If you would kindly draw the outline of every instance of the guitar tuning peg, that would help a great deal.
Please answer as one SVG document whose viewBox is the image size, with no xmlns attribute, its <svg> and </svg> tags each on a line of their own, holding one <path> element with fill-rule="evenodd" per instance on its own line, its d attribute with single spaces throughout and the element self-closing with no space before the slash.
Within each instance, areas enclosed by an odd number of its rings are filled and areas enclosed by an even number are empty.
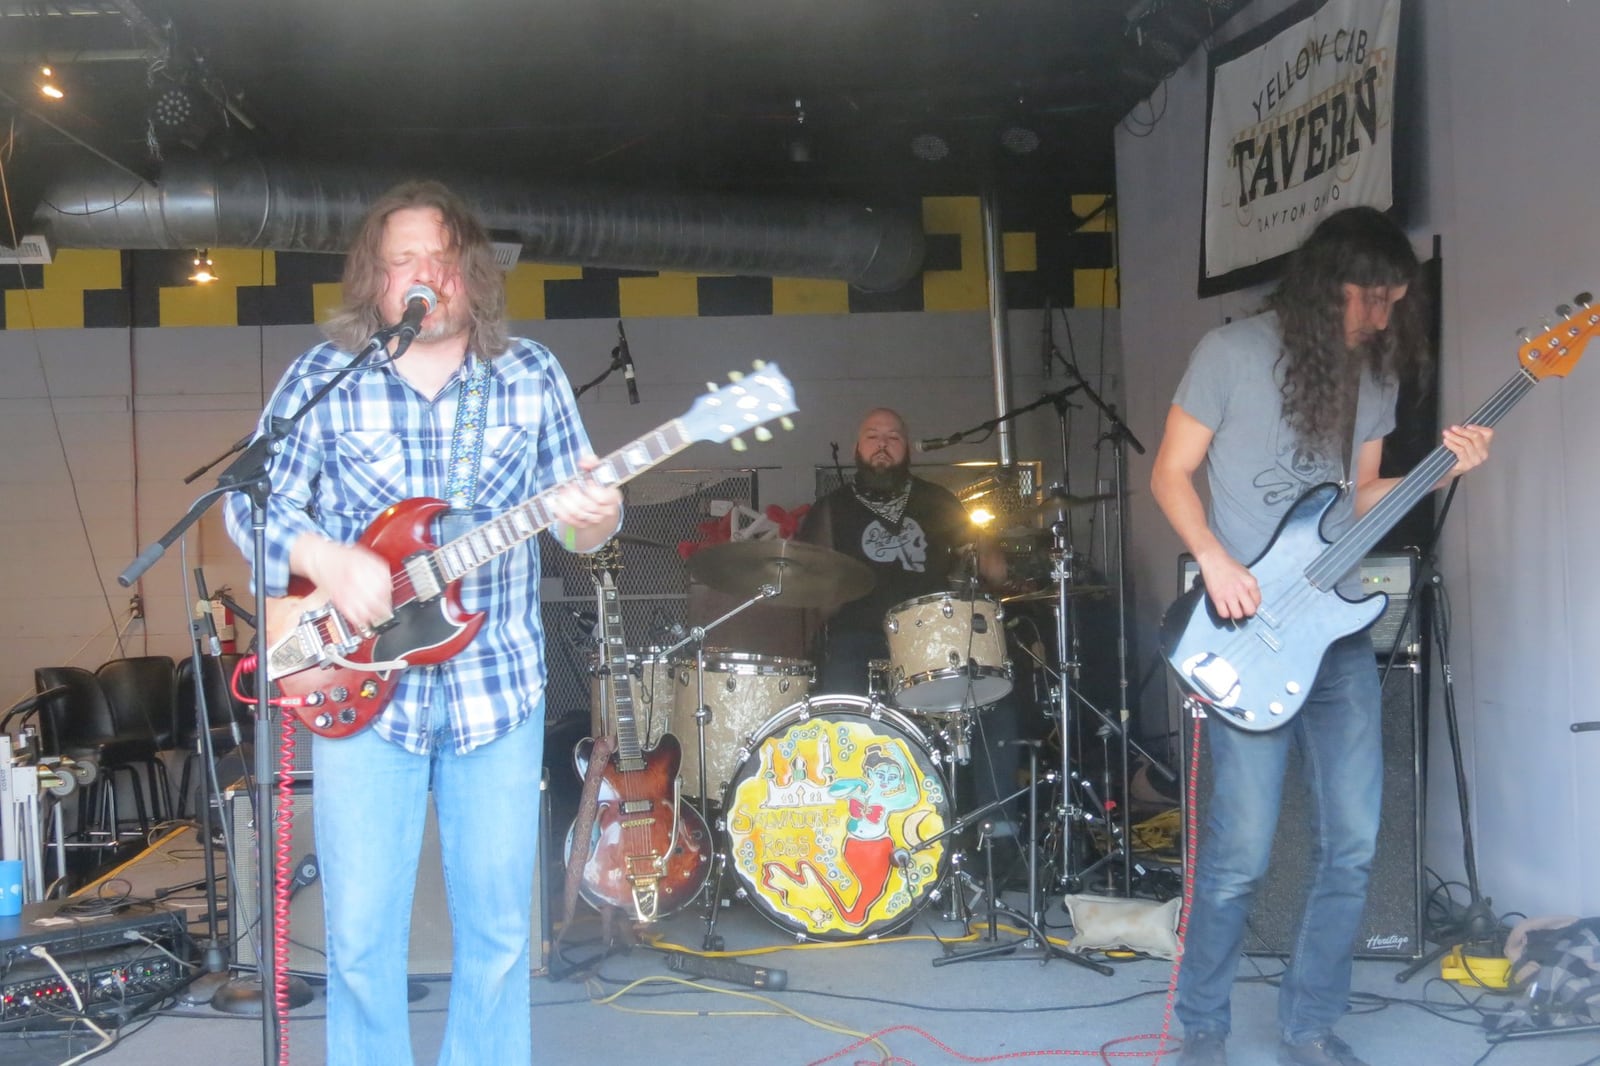
<svg viewBox="0 0 1600 1066">
<path fill-rule="evenodd" d="M 767 365 L 765 360 L 757 359 L 752 362 L 753 368 L 759 371 L 765 369 Z"/>
<path fill-rule="evenodd" d="M 758 426 L 753 433 L 757 441 L 764 443 L 773 440 L 773 435 L 767 427 L 763 426 Z"/>
<path fill-rule="evenodd" d="M 748 445 L 741 437 L 735 436 L 731 441 L 731 448 L 736 452 L 743 452 L 748 449 Z"/>
<path fill-rule="evenodd" d="M 1533 334 L 1527 327 L 1521 326 L 1514 331 L 1516 337 L 1525 343 L 1533 341 Z"/>
<path fill-rule="evenodd" d="M 780 426 L 787 431 L 792 431 L 794 428 L 794 422 L 789 416 L 783 416 L 780 420 Z"/>
<path fill-rule="evenodd" d="M 1564 319 L 1572 315 L 1573 309 L 1571 305 L 1563 303 L 1559 304 L 1555 307 L 1555 312 L 1559 317 Z"/>
<path fill-rule="evenodd" d="M 706 386 L 708 392 L 716 392 L 719 387 L 714 381 L 707 381 Z"/>
<path fill-rule="evenodd" d="M 1591 293 L 1586 291 L 1578 294 L 1574 297 L 1574 303 L 1584 308 L 1589 308 L 1593 298 Z"/>
<path fill-rule="evenodd" d="M 742 380 L 744 376 L 743 372 L 739 371 L 730 371 L 728 375 L 730 381 L 736 383 Z"/>
</svg>

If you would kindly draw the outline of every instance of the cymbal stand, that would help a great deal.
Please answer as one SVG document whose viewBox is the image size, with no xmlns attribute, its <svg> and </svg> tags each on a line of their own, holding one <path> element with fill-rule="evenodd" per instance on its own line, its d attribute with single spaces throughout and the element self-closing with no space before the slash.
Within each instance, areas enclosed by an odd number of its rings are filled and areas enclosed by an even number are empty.
<svg viewBox="0 0 1600 1066">
<path fill-rule="evenodd" d="M 754 595 L 704 626 L 691 626 L 682 639 L 659 653 L 659 660 L 668 661 L 678 651 L 691 643 L 695 644 L 696 674 L 696 740 L 698 755 L 698 810 L 707 826 L 712 826 L 708 794 L 706 732 L 712 712 L 705 698 L 705 639 L 707 634 L 727 621 L 760 602 L 781 595 L 781 570 L 779 584 L 762 584 Z M 722 940 L 714 933 L 721 896 L 722 881 L 727 857 L 719 855 L 715 867 L 715 874 L 707 883 L 710 889 L 706 901 L 706 928 L 703 950 L 722 950 Z"/>
<path fill-rule="evenodd" d="M 1112 443 L 1114 484 L 1117 522 L 1117 546 L 1115 566 L 1118 607 L 1118 645 L 1119 721 L 1121 777 L 1123 788 L 1120 813 L 1121 830 L 1125 841 L 1130 835 L 1128 794 L 1129 788 L 1128 731 L 1131 715 L 1128 704 L 1129 610 L 1126 577 L 1128 490 L 1126 480 L 1126 448 L 1131 447 L 1141 455 L 1145 454 L 1145 447 L 1118 414 L 1115 406 L 1109 404 L 1099 395 L 1073 362 L 1062 357 L 1052 346 L 1049 354 L 1060 362 L 1083 394 L 1100 412 L 1108 428 L 1100 440 Z M 1131 853 L 1123 857 L 1123 884 L 1131 891 L 1133 871 Z"/>
<path fill-rule="evenodd" d="M 986 857 L 986 898 L 990 944 L 961 952 L 947 947 L 942 955 L 931 960 L 934 967 L 992 958 L 1036 959 L 1042 964 L 1053 958 L 1061 958 L 1107 976 L 1113 973 L 1112 968 L 1051 943 L 1043 930 L 1043 912 L 1039 893 L 1037 834 L 1031 832 L 1028 853 L 1029 886 L 1028 895 L 1028 913 L 1024 915 L 1004 903 L 995 889 L 992 864 L 992 839 L 986 828 L 983 834 Z M 1029 783 L 1011 794 L 995 800 L 957 819 L 943 831 L 920 843 L 903 861 L 909 863 L 909 855 L 961 831 L 1028 792 L 1030 824 L 1037 826 L 1038 813 L 1038 741 L 1018 741 L 1030 749 Z M 1006 943 L 997 941 L 997 914 L 1004 914 L 1029 930 L 1024 940 Z M 1053 781 L 1055 776 L 1052 771 L 1046 778 Z"/>
</svg>

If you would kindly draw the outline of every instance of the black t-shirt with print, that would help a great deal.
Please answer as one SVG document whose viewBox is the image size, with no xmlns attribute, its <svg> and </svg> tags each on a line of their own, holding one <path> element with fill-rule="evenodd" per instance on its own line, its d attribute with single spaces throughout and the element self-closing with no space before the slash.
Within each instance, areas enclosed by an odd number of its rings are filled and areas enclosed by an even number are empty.
<svg viewBox="0 0 1600 1066">
<path fill-rule="evenodd" d="M 807 514 L 798 533 L 798 539 L 830 548 L 868 564 L 876 580 L 869 594 L 841 606 L 829 622 L 830 629 L 881 633 L 887 611 L 905 600 L 951 588 L 951 578 L 961 561 L 958 548 L 972 539 L 967 514 L 953 494 L 937 484 L 913 476 L 909 499 L 898 523 L 889 522 L 864 505 L 847 485 L 824 496 Z"/>
</svg>

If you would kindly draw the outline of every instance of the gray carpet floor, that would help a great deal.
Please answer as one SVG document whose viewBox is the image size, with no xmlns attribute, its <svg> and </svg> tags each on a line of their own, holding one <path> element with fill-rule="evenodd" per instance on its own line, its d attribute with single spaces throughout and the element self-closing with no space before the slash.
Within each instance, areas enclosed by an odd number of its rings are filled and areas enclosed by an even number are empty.
<svg viewBox="0 0 1600 1066">
<path fill-rule="evenodd" d="M 973 939 L 962 940 L 964 925 L 946 920 L 945 903 L 929 903 L 899 934 L 874 941 L 799 944 L 745 902 L 735 901 L 717 913 L 716 931 L 742 962 L 785 972 L 783 990 L 743 987 L 712 980 L 689 981 L 668 968 L 664 953 L 646 945 L 600 957 L 587 979 L 535 977 L 531 1004 L 538 1064 L 646 1063 L 650 1066 L 857 1063 L 933 1064 L 1050 1060 L 1176 1064 L 1179 1026 L 1167 1023 L 1171 963 L 1154 959 L 1114 960 L 1108 976 L 1024 946 L 1012 957 L 937 964 L 987 943 L 985 922 L 973 922 Z M 1569 1066 L 1600 1061 L 1600 1034 L 1542 1035 L 1490 1044 L 1481 1013 L 1501 1009 L 1507 998 L 1439 980 L 1436 965 L 1401 985 L 1398 963 L 1361 960 L 1356 964 L 1357 1005 L 1339 1031 L 1374 1066 Z M 165 1005 L 130 1019 L 96 1060 L 126 1066 L 203 1066 L 263 1062 L 266 1043 L 261 1018 L 223 1013 L 203 1003 Z M 1264 1066 L 1275 1061 L 1276 958 L 1248 956 L 1241 967 L 1228 1055 L 1233 1066 Z M 117 873 L 136 896 L 199 877 L 200 852 L 192 832 L 184 829 Z M 0 1062 L 10 1066 L 60 1065 L 96 1047 L 99 1038 L 81 1031 L 0 1034 Z M 450 982 L 436 977 L 417 982 L 426 993 L 411 1006 L 415 1061 L 434 1062 L 442 1037 Z M 288 1061 L 309 1066 L 323 1062 L 323 1000 L 312 973 L 312 1000 L 288 1014 Z M 658 944 L 698 951 L 706 933 L 706 915 L 697 905 L 657 924 Z M 556 972 L 598 955 L 598 923 L 586 915 L 575 924 L 567 958 L 552 960 Z M 1072 934 L 1058 896 L 1041 899 L 1052 937 L 1066 940 Z M 194 930 L 204 930 L 205 896 L 191 890 L 171 897 L 188 911 Z M 1020 941 L 1001 919 L 1000 941 Z M 1025 912 L 1026 896 L 1013 893 L 1006 898 Z"/>
</svg>

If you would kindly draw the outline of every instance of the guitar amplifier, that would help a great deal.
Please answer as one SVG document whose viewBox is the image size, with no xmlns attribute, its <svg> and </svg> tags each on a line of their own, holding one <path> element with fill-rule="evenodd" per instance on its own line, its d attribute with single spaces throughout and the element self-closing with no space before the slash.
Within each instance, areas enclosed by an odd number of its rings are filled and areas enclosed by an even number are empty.
<svg viewBox="0 0 1600 1066">
<path fill-rule="evenodd" d="M 1415 650 L 1419 621 L 1415 611 L 1409 611 L 1412 589 L 1417 574 L 1418 560 L 1416 551 L 1370 553 L 1360 564 L 1361 585 L 1364 595 L 1382 591 L 1389 596 L 1387 607 L 1371 628 L 1376 655 L 1387 658 L 1404 635 L 1405 647 Z M 1180 595 L 1192 587 L 1199 574 L 1198 565 L 1188 552 L 1180 556 Z"/>
<path fill-rule="evenodd" d="M 429 800 L 414 896 L 408 957 L 408 975 L 416 977 L 449 976 L 451 968 L 452 941 L 435 812 Z M 253 815 L 252 795 L 241 787 L 224 792 L 225 805 L 231 819 L 237 883 L 243 896 L 231 905 L 236 956 L 243 967 L 257 966 L 256 930 L 259 926 L 257 829 Z M 325 932 L 320 877 L 293 895 L 290 908 L 290 972 L 326 975 Z M 548 972 L 552 936 L 545 867 L 554 858 L 550 849 L 550 803 L 548 771 L 541 783 L 540 830 L 532 891 L 532 941 L 530 945 L 531 972 L 536 977 Z M 316 851 L 313 821 L 313 792 L 297 787 L 291 802 L 291 860 L 298 862 Z"/>
</svg>

